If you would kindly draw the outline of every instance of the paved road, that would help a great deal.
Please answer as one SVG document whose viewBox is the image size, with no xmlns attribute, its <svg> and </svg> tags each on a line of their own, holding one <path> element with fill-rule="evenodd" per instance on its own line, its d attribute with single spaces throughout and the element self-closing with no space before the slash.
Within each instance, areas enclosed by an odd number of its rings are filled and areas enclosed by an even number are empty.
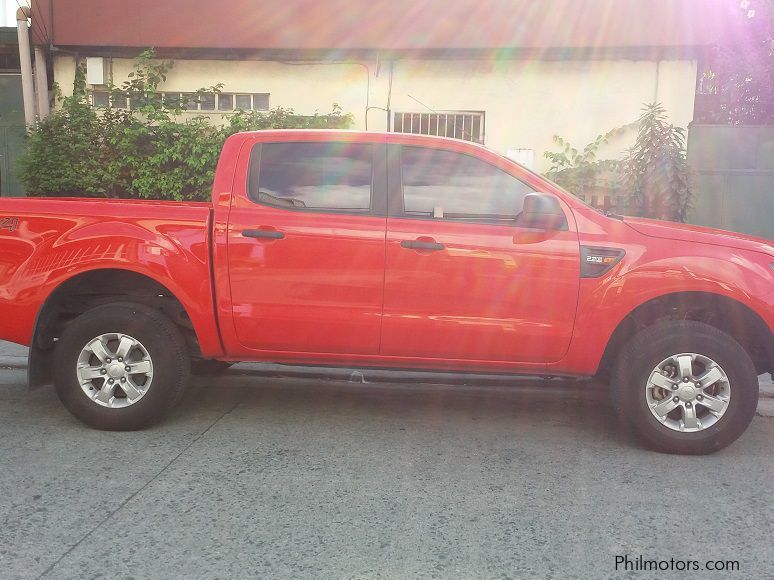
<svg viewBox="0 0 774 580">
<path fill-rule="evenodd" d="M 677 457 L 646 452 L 618 435 L 603 393 L 496 387 L 471 388 L 422 385 L 358 385 L 334 381 L 245 377 L 234 374 L 217 381 L 197 381 L 179 409 L 159 428 L 137 433 L 103 433 L 87 429 L 69 417 L 50 390 L 27 392 L 21 370 L 4 370 L 0 372 L 0 572 L 1 578 L 238 578 L 470 578 L 617 577 L 614 557 L 740 561 L 739 578 L 774 576 L 772 489 L 774 482 L 774 420 L 757 416 L 746 435 L 730 448 L 708 457 Z M 632 577 L 671 577 L 650 572 Z"/>
</svg>

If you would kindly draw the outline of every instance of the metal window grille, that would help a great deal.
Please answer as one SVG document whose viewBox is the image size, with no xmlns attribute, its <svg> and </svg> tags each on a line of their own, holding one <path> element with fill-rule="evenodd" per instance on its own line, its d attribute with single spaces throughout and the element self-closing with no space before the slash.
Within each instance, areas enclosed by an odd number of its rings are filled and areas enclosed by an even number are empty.
<svg viewBox="0 0 774 580">
<path fill-rule="evenodd" d="M 445 111 L 432 113 L 396 112 L 393 116 L 393 128 L 394 132 L 441 136 L 484 144 L 485 130 L 485 111 Z"/>
</svg>

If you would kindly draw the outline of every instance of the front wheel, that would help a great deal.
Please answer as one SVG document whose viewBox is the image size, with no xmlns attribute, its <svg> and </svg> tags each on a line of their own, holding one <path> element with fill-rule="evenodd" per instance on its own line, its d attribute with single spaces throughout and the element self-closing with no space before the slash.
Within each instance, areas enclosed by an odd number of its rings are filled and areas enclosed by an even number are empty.
<svg viewBox="0 0 774 580">
<path fill-rule="evenodd" d="M 664 321 L 647 328 L 633 337 L 623 349 L 615 366 L 611 383 L 613 403 L 620 422 L 649 447 L 662 452 L 686 454 L 708 454 L 723 448 L 735 441 L 749 426 L 757 408 L 759 385 L 753 363 L 747 353 L 732 337 L 709 325 L 692 321 Z"/>
<path fill-rule="evenodd" d="M 107 430 L 135 430 L 154 424 L 180 399 L 188 382 L 189 370 L 189 357 L 184 340 L 176 326 L 160 312 L 146 306 L 132 303 L 116 303 L 96 307 L 72 321 L 57 342 L 54 357 L 55 390 L 67 409 L 77 418 L 91 427 Z"/>
</svg>

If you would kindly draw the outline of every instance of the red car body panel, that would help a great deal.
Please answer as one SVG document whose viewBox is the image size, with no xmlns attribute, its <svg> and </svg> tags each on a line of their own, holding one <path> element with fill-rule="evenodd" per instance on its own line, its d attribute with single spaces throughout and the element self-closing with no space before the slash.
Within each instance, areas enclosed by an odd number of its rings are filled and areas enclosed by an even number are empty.
<svg viewBox="0 0 774 580">
<path fill-rule="evenodd" d="M 70 199 L 0 199 L 0 217 L 18 220 L 18 228 L 0 228 L 0 339 L 30 345 L 38 314 L 47 299 L 62 283 L 83 272 L 101 269 L 121 269 L 143 274 L 159 282 L 178 298 L 190 317 L 204 356 L 229 360 L 247 360 L 587 376 L 595 373 L 612 334 L 629 313 L 649 301 L 671 293 L 702 292 L 723 296 L 745 305 L 774 330 L 774 248 L 769 241 L 701 228 L 689 228 L 647 220 L 621 220 L 603 216 L 549 182 L 506 159 L 471 143 L 413 135 L 320 131 L 269 131 L 234 135 L 226 142 L 215 174 L 212 204 Z M 257 204 L 248 197 L 246 188 L 250 147 L 264 141 L 343 141 L 386 147 L 404 144 L 452 150 L 477 157 L 521 179 L 535 190 L 556 195 L 567 218 L 566 230 L 545 232 L 509 226 L 412 219 L 386 215 L 357 216 L 315 212 L 308 213 Z M 624 258 L 600 278 L 581 277 L 581 246 L 624 250 Z M 419 239 L 443 243 L 444 252 L 431 253 L 403 248 L 400 242 Z M 241 234 L 250 228 L 283 232 L 284 239 L 251 239 Z"/>
<path fill-rule="evenodd" d="M 293 350 L 302 343 L 311 352 L 378 354 L 384 279 L 384 218 L 295 213 L 276 208 L 265 208 L 257 222 L 253 207 L 245 207 L 236 199 L 230 215 L 228 247 L 232 318 L 237 344 L 230 344 L 230 352 L 247 354 L 254 350 Z M 282 231 L 286 237 L 281 240 L 244 238 L 240 232 L 252 228 L 269 231 Z"/>
<path fill-rule="evenodd" d="M 183 303 L 204 349 L 218 357 L 222 352 L 212 308 L 213 299 L 210 281 L 210 263 L 207 231 L 210 213 L 208 204 L 175 204 L 173 213 L 169 204 L 154 202 L 72 199 L 41 200 L 40 199 L 2 199 L 2 212 L 19 217 L 19 230 L 0 237 L 0 318 L 3 322 L 0 338 L 29 346 L 41 306 L 56 288 L 76 275 L 93 270 L 116 269 L 144 274 L 162 284 Z"/>
<path fill-rule="evenodd" d="M 381 351 L 382 355 L 522 362 L 553 362 L 561 360 L 567 351 L 572 335 L 578 294 L 580 265 L 577 234 L 573 231 L 557 231 L 539 240 L 521 240 L 523 229 L 504 226 L 398 219 L 388 219 L 386 275 L 384 286 L 384 314 Z M 447 248 L 442 253 L 403 249 L 400 242 L 413 240 L 439 242 Z"/>
<path fill-rule="evenodd" d="M 628 225 L 629 217 L 622 221 L 613 220 L 592 212 L 576 213 L 580 238 L 585 245 L 616 247 L 626 250 L 626 257 L 607 276 L 582 280 L 576 325 L 571 348 L 561 367 L 576 369 L 583 374 L 594 371 L 612 333 L 628 314 L 638 307 L 658 297 L 681 292 L 702 292 L 723 296 L 745 305 L 761 317 L 770 329 L 774 329 L 774 273 L 770 265 L 772 258 L 770 254 L 752 252 L 696 241 L 678 240 L 646 236 Z M 766 241 L 747 238 L 756 249 Z M 672 229 L 680 231 L 682 227 L 672 225 Z"/>
</svg>

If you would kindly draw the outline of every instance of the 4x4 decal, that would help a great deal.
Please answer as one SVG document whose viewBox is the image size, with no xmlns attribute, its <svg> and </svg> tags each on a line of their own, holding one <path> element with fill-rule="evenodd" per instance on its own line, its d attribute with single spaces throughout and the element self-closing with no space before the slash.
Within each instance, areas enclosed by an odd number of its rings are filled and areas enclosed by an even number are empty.
<svg viewBox="0 0 774 580">
<path fill-rule="evenodd" d="M 8 229 L 9 233 L 15 231 L 18 227 L 19 223 L 19 219 L 15 217 L 4 217 L 0 216 L 0 232 L 4 229 Z"/>
</svg>

